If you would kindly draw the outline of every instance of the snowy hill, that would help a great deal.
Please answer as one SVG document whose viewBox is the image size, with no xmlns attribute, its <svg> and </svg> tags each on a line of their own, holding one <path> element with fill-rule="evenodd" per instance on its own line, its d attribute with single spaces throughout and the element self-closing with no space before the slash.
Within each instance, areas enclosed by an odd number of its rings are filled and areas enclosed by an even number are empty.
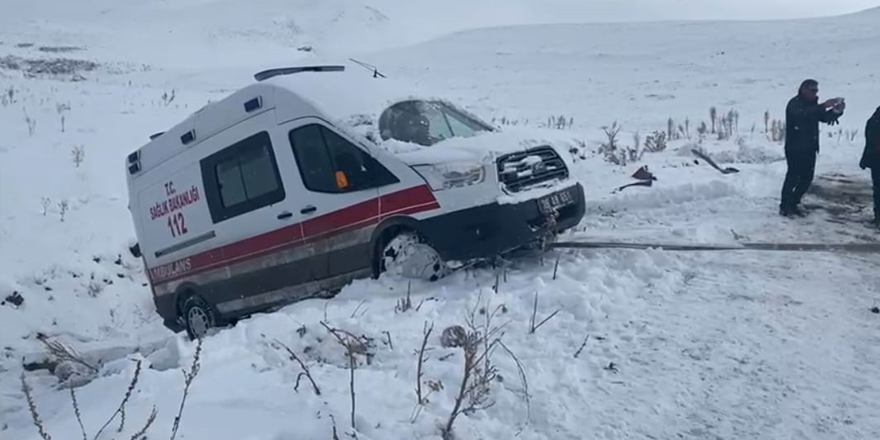
<svg viewBox="0 0 880 440">
<path fill-rule="evenodd" d="M 584 2 L 565 0 L 526 1 L 522 0 L 481 0 L 477 2 L 462 0 L 401 2 L 396 0 L 337 0 L 317 2 L 312 0 L 262 0 L 256 4 L 244 6 L 235 0 L 123 1 L 95 0 L 72 3 L 53 0 L 4 0 L 4 14 L 0 18 L 4 39 L 36 41 L 46 44 L 87 46 L 94 54 L 107 55 L 115 59 L 150 64 L 162 63 L 197 67 L 209 62 L 214 68 L 244 65 L 247 60 L 288 60 L 297 55 L 297 49 L 309 48 L 320 53 L 353 52 L 412 44 L 466 29 L 527 24 L 666 21 L 675 20 L 759 20 L 816 17 L 858 11 L 877 4 L 871 0 L 845 0 L 834 3 L 816 1 L 795 3 L 748 0 L 737 2 L 707 2 L 691 0 L 603 0 Z M 216 51 L 233 56 L 216 56 Z"/>
<path fill-rule="evenodd" d="M 574 174 L 586 185 L 590 211 L 572 240 L 589 238 L 701 243 L 746 241 L 877 242 L 877 233 L 862 225 L 870 213 L 866 176 L 857 166 L 866 118 L 880 103 L 877 81 L 880 8 L 840 17 L 790 21 L 575 24 L 571 22 L 696 18 L 673 1 L 582 7 L 558 0 L 538 7 L 526 2 L 493 1 L 413 4 L 387 1 L 263 1 L 258 7 L 230 1 L 149 2 L 4 0 L 0 17 L 0 301 L 0 438 L 37 439 L 18 381 L 21 359 L 43 359 L 42 334 L 78 349 L 89 363 L 102 363 L 94 381 L 76 390 L 84 426 L 92 434 L 116 408 L 135 369 L 131 357 L 145 361 L 122 436 L 132 437 L 155 403 L 159 412 L 150 437 L 169 433 L 182 390 L 179 368 L 188 368 L 195 346 L 160 326 L 140 262 L 127 252 L 134 239 L 129 217 L 122 164 L 127 153 L 205 104 L 247 83 L 257 69 L 354 53 L 387 73 L 452 98 L 507 129 L 529 130 L 567 120 L 559 134 L 581 143 Z M 180 432 L 184 439 L 330 439 L 334 422 L 342 439 L 351 424 L 347 358 L 321 322 L 368 338 L 356 374 L 358 439 L 438 438 L 461 381 L 462 351 L 441 346 L 440 333 L 450 325 L 463 325 L 473 310 L 479 323 L 494 310 L 496 325 L 506 324 L 503 340 L 517 360 L 499 349 L 493 358 L 502 378 L 490 387 L 495 405 L 456 420 L 458 438 L 878 438 L 880 425 L 874 402 L 880 401 L 880 335 L 871 305 L 880 298 L 880 265 L 873 255 L 786 253 L 678 253 L 655 251 L 560 252 L 514 259 L 505 270 L 484 268 L 458 273 L 437 283 L 411 285 L 413 310 L 395 311 L 410 286 L 393 278 L 356 282 L 331 301 L 309 301 L 249 319 L 206 339 Z M 808 76 L 819 79 L 822 97 L 847 96 L 848 108 L 840 127 L 824 128 L 816 191 L 806 201 L 817 208 L 809 219 L 783 221 L 775 213 L 784 168 L 781 145 L 764 132 L 764 111 L 776 120 L 799 82 Z M 605 140 L 601 127 L 618 121 L 624 148 L 666 126 L 669 118 L 689 128 L 663 152 L 647 153 L 623 167 L 609 163 L 597 151 Z M 47 428 L 54 435 L 80 432 L 66 389 L 57 388 L 57 378 L 42 370 L 27 375 Z M 738 130 L 725 140 L 711 133 L 700 143 L 696 127 L 709 120 L 709 108 L 739 112 Z M 434 322 L 422 383 L 429 402 L 416 405 L 417 357 L 425 322 Z M 653 186 L 611 193 L 644 163 L 659 177 Z M 693 159 L 694 146 L 742 172 L 725 176 Z M 294 350 L 309 368 L 322 395 L 314 394 L 300 370 L 275 339 Z M 713 18 L 747 18 L 754 3 L 705 15 Z M 538 321 L 560 310 L 532 335 L 528 329 L 534 310 Z M 783 8 L 766 5 L 766 17 L 791 17 Z M 520 382 L 518 361 L 529 384 Z"/>
<path fill-rule="evenodd" d="M 750 117 L 749 125 L 760 120 L 767 109 L 777 118 L 801 81 L 810 76 L 820 81 L 822 96 L 847 96 L 850 114 L 868 115 L 877 105 L 880 94 L 874 85 L 880 75 L 872 61 L 872 48 L 880 39 L 876 27 L 880 8 L 844 17 L 779 22 L 649 23 L 520 26 L 467 31 L 419 45 L 366 57 L 392 74 L 416 78 L 427 83 L 442 83 L 445 89 L 474 101 L 485 102 L 480 111 L 535 120 L 548 117 L 546 106 L 552 106 L 552 112 L 569 115 L 594 127 L 617 120 L 625 126 L 643 130 L 638 124 L 649 123 L 661 128 L 668 118 L 708 119 L 709 106 L 733 108 Z M 849 118 L 840 122 L 862 128 L 866 116 L 857 121 Z M 470 68 L 467 75 L 461 74 L 462 63 Z M 409 63 L 394 63 L 405 58 Z M 540 106 L 532 105 L 539 98 Z"/>
</svg>

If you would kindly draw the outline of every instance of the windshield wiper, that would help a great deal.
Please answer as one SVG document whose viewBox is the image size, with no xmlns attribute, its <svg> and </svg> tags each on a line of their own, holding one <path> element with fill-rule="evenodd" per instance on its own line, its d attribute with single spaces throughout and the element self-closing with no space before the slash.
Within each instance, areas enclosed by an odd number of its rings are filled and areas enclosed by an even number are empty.
<svg viewBox="0 0 880 440">
<path fill-rule="evenodd" d="M 348 59 L 358 64 L 365 68 L 369 69 L 373 71 L 373 76 L 374 78 L 379 77 L 385 78 L 386 76 L 378 71 L 377 67 L 361 61 L 351 58 Z"/>
</svg>

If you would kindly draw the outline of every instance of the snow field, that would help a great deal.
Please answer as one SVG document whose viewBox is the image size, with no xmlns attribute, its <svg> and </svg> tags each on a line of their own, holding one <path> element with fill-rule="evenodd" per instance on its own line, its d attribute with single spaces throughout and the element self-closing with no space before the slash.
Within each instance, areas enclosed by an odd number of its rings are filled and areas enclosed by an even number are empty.
<svg viewBox="0 0 880 440">
<path fill-rule="evenodd" d="M 2 188 L 4 252 L 0 253 L 0 284 L 4 292 L 18 290 L 25 296 L 25 314 L 6 307 L 1 312 L 4 325 L 4 349 L 20 350 L 25 337 L 51 328 L 75 329 L 76 339 L 85 342 L 111 337 L 138 337 L 139 329 L 151 322 L 155 324 L 154 309 L 140 260 L 132 257 L 127 248 L 135 242 L 128 210 L 124 176 L 120 166 L 133 133 L 140 132 L 144 122 L 137 116 L 155 117 L 159 125 L 173 122 L 169 110 L 186 113 L 185 94 L 167 107 L 159 101 L 161 93 L 132 86 L 55 82 L 32 80 L 25 82 L 12 82 L 15 102 L 0 107 L 0 118 L 5 122 L 0 144 L 4 157 L 0 182 Z M 65 131 L 61 132 L 60 117 L 55 109 L 59 103 L 70 104 L 71 110 L 65 112 Z M 78 167 L 73 161 L 72 150 L 81 145 L 85 154 Z M 26 112 L 37 124 L 31 137 L 23 116 Z M 110 321 L 93 319 L 97 316 L 110 316 Z M 63 221 L 61 213 L 64 202 L 66 206 Z M 21 319 L 34 319 L 31 324 Z"/>
<path fill-rule="evenodd" d="M 370 365 L 357 370 L 359 436 L 367 438 L 431 438 L 446 419 L 460 378 L 461 356 L 458 351 L 439 348 L 438 335 L 446 325 L 460 324 L 479 296 L 509 310 L 498 319 L 512 322 L 506 342 L 522 362 L 529 379 L 530 414 L 518 394 L 517 367 L 501 353 L 496 356 L 504 381 L 493 390 L 499 403 L 485 412 L 461 418 L 455 423 L 459 434 L 510 436 L 522 429 L 521 438 L 578 438 L 584 428 L 613 439 L 625 432 L 653 432 L 635 419 L 661 424 L 682 407 L 698 416 L 691 422 L 671 425 L 700 437 L 704 415 L 694 407 L 695 392 L 680 382 L 680 373 L 662 377 L 646 366 L 644 346 L 664 346 L 684 335 L 693 337 L 689 326 L 667 335 L 670 317 L 645 315 L 669 311 L 668 299 L 691 277 L 688 264 L 662 252 L 630 252 L 564 255 L 557 280 L 552 280 L 552 261 L 515 262 L 498 295 L 490 290 L 496 279 L 491 271 L 477 271 L 476 279 L 460 274 L 439 284 L 414 286 L 414 303 L 427 299 L 418 313 L 389 314 L 405 292 L 405 286 L 393 280 L 356 283 L 327 305 L 328 322 L 375 340 L 375 355 Z M 34 253 L 17 253 L 10 261 L 27 274 L 29 267 L 37 269 L 33 283 L 22 275 L 5 282 L 27 293 L 23 309 L 3 308 L 4 335 L 13 328 L 20 336 L 3 343 L 14 343 L 17 352 L 38 352 L 40 345 L 31 339 L 36 331 L 45 331 L 80 349 L 110 353 L 100 379 L 79 391 L 85 424 L 94 428 L 115 408 L 115 399 L 106 399 L 112 389 L 122 396 L 132 369 L 131 362 L 120 357 L 142 346 L 148 363 L 159 371 L 144 368 L 140 391 L 130 403 L 130 429 L 158 404 L 160 416 L 153 430 L 168 429 L 181 392 L 181 375 L 173 369 L 188 366 L 193 346 L 178 339 L 168 339 L 153 314 L 138 262 L 127 254 L 130 232 L 110 232 L 119 239 L 113 244 L 100 239 L 109 231 L 128 229 L 122 186 L 100 170 L 115 168 L 120 154 L 96 154 L 92 143 L 78 172 L 66 148 L 68 141 L 52 140 L 80 130 L 98 132 L 104 125 L 126 132 L 128 115 L 103 118 L 98 125 L 79 127 L 86 120 L 71 117 L 65 133 L 39 129 L 30 139 L 25 128 L 19 133 L 23 148 L 7 148 L 15 163 L 44 163 L 60 171 L 46 176 L 22 172 L 15 176 L 52 196 L 76 201 L 63 224 L 51 210 L 44 218 L 38 198 L 21 196 L 15 202 L 32 207 L 19 223 L 44 225 L 32 234 L 14 236 Z M 332 412 L 341 433 L 348 425 L 348 378 L 343 351 L 317 322 L 323 318 L 323 301 L 295 305 L 273 315 L 262 315 L 219 333 L 205 342 L 202 366 L 189 400 L 182 435 L 234 435 L 234 438 L 314 438 L 328 435 Z M 623 169 L 606 165 L 598 155 L 575 163 L 577 173 L 603 185 L 587 192 L 592 208 L 624 212 L 611 218 L 591 214 L 583 225 L 586 235 L 614 236 L 612 226 L 627 233 L 620 238 L 631 239 L 642 227 L 644 238 L 661 239 L 660 230 L 679 242 L 715 242 L 732 239 L 724 228 L 724 214 L 751 202 L 754 212 L 762 212 L 754 228 L 759 231 L 773 202 L 755 203 L 749 187 L 762 188 L 779 179 L 760 165 L 738 164 L 743 174 L 722 176 L 704 164 L 684 167 L 691 160 L 675 153 L 645 154 L 644 161 L 660 179 L 654 189 L 632 188 L 611 196 L 612 186 L 630 182 L 628 175 L 634 167 Z M 425 320 L 435 321 L 434 348 L 424 378 L 443 382 L 445 389 L 432 397 L 415 424 L 409 423 L 415 405 L 415 351 L 420 343 Z M 55 380 L 44 373 L 30 374 L 29 379 L 40 390 L 36 401 L 52 432 L 77 432 L 65 391 L 46 389 Z M 15 420 L 9 427 L 23 435 L 34 435 L 14 380 L 4 381 L 4 419 Z M 272 342 L 276 337 L 305 358 L 325 398 L 312 397 L 304 378 L 299 393 L 291 391 L 299 370 Z M 686 344 L 684 358 L 651 359 L 651 363 L 669 374 L 694 361 L 693 350 L 711 351 L 707 342 Z M 539 291 L 538 321 L 558 310 L 562 310 L 533 335 L 527 335 L 534 292 Z M 34 245 L 54 246 L 63 240 L 77 240 L 66 245 L 79 250 L 72 261 L 68 254 L 38 253 Z M 114 281 L 93 298 L 88 294 L 91 274 Z M 71 94 L 71 101 L 97 109 L 107 97 Z M 161 106 L 155 91 L 132 97 L 144 108 Z M 105 205 L 82 195 L 82 187 L 100 194 L 117 192 Z M 624 369 L 640 382 L 622 392 L 617 377 Z M 90 208 L 108 217 L 107 225 L 84 221 Z M 47 151 L 34 146 L 42 137 L 58 146 Z M 736 151 L 736 145 L 714 144 L 708 151 Z M 53 104 L 32 114 L 51 120 Z M 708 319 L 702 310 L 690 310 L 689 319 Z M 573 354 L 590 334 L 583 352 L 575 362 Z M 740 218 L 729 220 L 740 229 L 750 226 Z M 746 436 L 737 426 L 714 426 Z M 389 331 L 395 351 L 382 342 Z M 35 278 L 54 290 L 43 293 Z M 304 324 L 308 333 L 300 339 L 296 332 Z M 93 185 L 92 175 L 109 183 Z M 758 417 L 745 408 L 741 417 Z M 573 359 L 559 363 L 547 363 L 547 359 Z M 437 361 L 444 354 L 455 353 L 445 361 Z M 204 423 L 214 427 L 193 432 Z M 80 187 L 63 184 L 79 179 Z M 278 414 L 284 414 L 285 423 L 277 423 Z M 600 135 L 592 135 L 593 142 L 601 142 Z M 743 276 L 734 270 L 727 277 Z M 52 242 L 44 234 L 57 234 Z"/>
<path fill-rule="evenodd" d="M 494 407 L 457 420 L 457 435 L 518 436 L 525 438 L 579 438 L 587 431 L 601 439 L 632 435 L 759 438 L 793 435 L 822 439 L 821 432 L 834 432 L 850 438 L 870 438 L 879 420 L 868 408 L 880 392 L 863 381 L 864 375 L 880 372 L 870 330 L 874 317 L 863 306 L 871 295 L 864 285 L 878 286 L 879 278 L 864 271 L 876 263 L 835 257 L 797 255 L 784 260 L 758 253 L 732 260 L 719 253 L 676 257 L 660 251 L 562 253 L 555 281 L 552 261 L 523 258 L 512 263 L 495 294 L 493 270 L 455 274 L 442 285 L 413 285 L 412 302 L 420 309 L 394 314 L 395 305 L 407 292 L 394 280 L 355 283 L 334 300 L 301 302 L 273 314 L 261 315 L 207 338 L 180 432 L 186 438 L 216 437 L 293 439 L 329 437 L 332 413 L 341 433 L 349 427 L 348 373 L 343 349 L 319 322 L 373 339 L 369 365 L 362 356 L 355 374 L 359 438 L 438 438 L 438 425 L 447 418 L 461 375 L 461 351 L 439 347 L 442 328 L 463 322 L 476 305 L 491 310 L 504 305 L 495 322 L 506 325 L 503 339 L 521 362 L 529 380 L 530 406 L 523 405 L 515 364 L 500 351 L 494 357 L 504 381 L 493 385 Z M 177 341 L 147 357 L 165 371 L 144 369 L 139 391 L 128 404 L 131 428 L 157 404 L 160 416 L 154 430 L 168 429 L 183 386 L 177 365 L 188 368 L 194 344 Z M 87 426 L 94 426 L 118 404 L 107 396 L 109 390 L 124 390 L 133 365 L 122 358 L 105 366 L 100 379 L 80 390 L 79 405 L 88 409 Z M 423 378 L 444 383 L 412 424 L 416 362 L 425 322 L 434 322 Z M 61 391 L 43 390 L 36 398 L 51 431 L 75 433 L 75 421 Z M 293 389 L 300 368 L 274 343 L 276 339 L 291 348 L 308 366 L 322 393 L 316 397 L 305 377 L 296 393 Z M 528 334 L 535 292 L 539 292 L 537 320 L 561 310 L 533 334 Z M 45 374 L 30 374 L 28 380 L 48 387 L 55 380 Z M 12 428 L 14 432 L 33 432 L 24 414 Z M 812 265 L 831 268 L 840 278 L 831 278 L 823 271 L 802 271 Z M 775 277 L 789 288 L 783 292 L 766 282 Z M 866 343 L 867 351 L 852 349 L 853 338 Z M 855 324 L 851 329 L 833 324 L 843 320 Z M 587 343 L 577 359 L 573 356 L 588 335 Z"/>
<path fill-rule="evenodd" d="M 438 438 L 437 424 L 447 418 L 462 374 L 461 350 L 440 348 L 439 337 L 446 326 L 464 324 L 469 313 L 475 309 L 478 322 L 495 309 L 495 325 L 504 325 L 504 341 L 521 361 L 527 374 L 531 405 L 527 408 L 518 393 L 522 392 L 515 363 L 499 351 L 493 356 L 503 380 L 492 387 L 497 405 L 472 417 L 461 417 L 456 424 L 459 435 L 509 436 L 522 429 L 524 438 L 538 438 L 569 425 L 577 413 L 564 412 L 556 401 L 560 398 L 584 404 L 590 382 L 616 374 L 605 368 L 613 363 L 626 369 L 612 340 L 630 344 L 639 332 L 630 326 L 632 306 L 630 297 L 647 283 L 669 292 L 680 277 L 668 269 L 676 265 L 660 252 L 635 255 L 605 256 L 561 255 L 557 279 L 553 280 L 553 261 L 525 260 L 498 274 L 501 279 L 498 293 L 493 292 L 495 278 L 490 270 L 456 274 L 444 284 L 413 285 L 412 303 L 420 309 L 394 313 L 395 303 L 406 295 L 399 282 L 384 279 L 377 283 L 357 282 L 331 302 L 311 301 L 287 307 L 279 313 L 262 315 L 208 338 L 203 346 L 200 371 L 188 400 L 183 433 L 188 439 L 210 434 L 198 427 L 208 423 L 211 432 L 248 438 L 309 438 L 309 431 L 298 430 L 301 425 L 313 424 L 319 438 L 330 435 L 328 414 L 334 414 L 340 432 L 349 426 L 348 373 L 343 349 L 319 323 L 324 319 L 332 326 L 372 338 L 370 365 L 359 365 L 356 375 L 359 438 Z M 193 344 L 177 342 L 146 357 L 140 390 L 130 402 L 130 421 L 142 419 L 154 403 L 160 407 L 156 430 L 167 424 L 181 391 L 181 377 L 172 358 L 188 368 Z M 130 361 L 121 359 L 105 366 L 99 379 L 79 393 L 79 403 L 92 413 L 83 423 L 94 426 L 119 403 L 106 397 L 110 389 L 123 391 L 133 368 Z M 417 402 L 414 394 L 417 353 L 426 321 L 434 323 L 423 380 L 439 381 L 445 388 L 433 394 L 414 424 L 409 421 Z M 77 425 L 63 399 L 44 407 L 47 395 L 37 395 L 37 403 L 52 432 L 75 432 Z M 304 377 L 297 393 L 292 390 L 300 369 L 275 342 L 276 338 L 297 353 L 309 367 L 323 395 L 317 398 Z M 528 336 L 535 291 L 539 293 L 537 322 L 560 310 L 533 334 Z M 256 420 L 292 414 L 284 423 L 267 424 L 262 431 Z M 589 341 L 578 359 L 572 357 L 587 335 L 600 339 Z M 29 380 L 48 385 L 51 380 L 45 374 L 29 375 Z M 16 417 L 20 422 L 11 429 L 31 430 L 27 417 Z M 572 358 L 560 365 L 546 364 L 546 358 Z M 164 371 L 147 369 L 153 359 Z M 236 432 L 243 419 L 250 422 Z M 228 411 L 229 417 L 217 417 Z"/>
<path fill-rule="evenodd" d="M 293 439 L 331 438 L 331 413 L 342 436 L 351 422 L 345 352 L 318 322 L 371 337 L 373 359 L 356 370 L 358 438 L 438 438 L 461 377 L 461 351 L 439 347 L 443 328 L 462 322 L 475 305 L 506 306 L 494 321 L 507 324 L 503 340 L 522 363 L 528 379 L 530 406 L 524 404 L 515 363 L 501 349 L 493 356 L 503 380 L 492 385 L 496 405 L 455 421 L 459 438 L 744 438 L 872 439 L 880 437 L 877 414 L 880 337 L 870 307 L 878 298 L 877 260 L 870 255 L 771 253 L 674 253 L 658 251 L 562 252 L 554 281 L 555 252 L 541 261 L 529 256 L 513 259 L 497 294 L 492 289 L 499 271 L 483 268 L 457 274 L 438 283 L 412 285 L 417 312 L 394 313 L 395 304 L 406 295 L 407 284 L 391 278 L 353 283 L 332 301 L 308 301 L 241 322 L 205 340 L 199 373 L 188 398 L 180 438 Z M 532 128 L 554 115 L 574 119 L 574 127 L 559 131 L 560 140 L 584 142 L 586 158 L 574 160 L 573 173 L 586 185 L 589 213 L 576 232 L 562 238 L 723 244 L 735 240 L 819 242 L 876 241 L 876 234 L 857 224 L 868 211 L 849 213 L 844 224 L 822 210 L 803 220 L 781 220 L 775 215 L 784 166 L 780 145 L 763 139 L 763 111 L 776 118 L 802 77 L 818 77 L 822 96 L 846 95 L 849 105 L 840 130 L 863 129 L 864 119 L 876 106 L 876 10 L 849 17 L 780 23 L 684 23 L 514 27 L 461 33 L 412 47 L 362 56 L 385 72 L 443 92 L 486 119 L 529 120 Z M 20 358 L 39 359 L 44 347 L 35 338 L 40 331 L 104 362 L 95 381 L 76 390 L 85 425 L 92 434 L 115 409 L 135 368 L 128 358 L 145 359 L 138 389 L 129 403 L 126 430 L 103 437 L 130 437 L 155 404 L 160 412 L 150 436 L 168 434 L 183 389 L 179 368 L 188 368 L 195 346 L 160 327 L 139 262 L 127 253 L 134 239 L 127 210 L 122 160 L 150 134 L 168 128 L 211 99 L 218 99 L 246 82 L 257 69 L 293 63 L 292 43 L 314 44 L 319 56 L 336 44 L 325 37 L 288 41 L 283 29 L 298 18 L 277 16 L 277 26 L 259 34 L 260 16 L 252 11 L 235 14 L 250 26 L 206 24 L 166 34 L 161 11 L 122 21 L 112 12 L 97 20 L 94 11 L 114 5 L 92 4 L 49 12 L 69 17 L 53 25 L 3 22 L 2 53 L 25 57 L 53 57 L 15 43 L 74 44 L 88 49 L 57 56 L 95 60 L 102 65 L 74 84 L 1 70 L 3 89 L 14 88 L 15 102 L 0 103 L 0 298 L 16 290 L 26 299 L 22 306 L 0 305 L 0 429 L 4 438 L 37 439 L 18 384 Z M 704 141 L 703 148 L 723 166 L 735 166 L 742 172 L 723 176 L 688 153 L 695 139 L 670 142 L 668 149 L 622 167 L 608 165 L 596 151 L 605 138 L 599 127 L 619 120 L 622 145 L 630 145 L 633 130 L 645 135 L 666 128 L 666 119 L 708 121 L 709 106 L 741 111 L 740 134 L 727 141 Z M 48 429 L 54 435 L 79 432 L 68 395 L 46 371 L 26 374 Z M 826 177 L 838 174 L 864 186 L 867 175 L 856 167 L 862 142 L 824 138 L 818 172 Z M 424 379 L 444 383 L 413 424 L 417 354 L 425 321 L 435 323 Z M 306 379 L 293 391 L 300 368 L 272 343 L 277 338 L 305 360 L 323 393 L 315 397 Z M 611 192 L 645 163 L 658 178 L 653 187 Z M 106 38 L 121 27 L 152 29 L 154 38 Z M 528 333 L 535 292 L 539 292 L 538 321 L 561 310 L 533 334 Z M 82 144 L 85 158 L 77 169 L 70 151 Z M 62 134 L 58 104 L 69 104 Z M 31 137 L 24 114 L 38 122 Z M 63 223 L 57 202 L 69 202 Z M 228 1 L 215 15 L 230 16 Z M 816 195 L 808 195 L 809 203 L 827 203 Z M 212 11 L 217 2 L 204 2 L 202 11 Z M 44 217 L 41 198 L 52 201 Z M 191 2 L 175 12 L 187 16 Z"/>
</svg>

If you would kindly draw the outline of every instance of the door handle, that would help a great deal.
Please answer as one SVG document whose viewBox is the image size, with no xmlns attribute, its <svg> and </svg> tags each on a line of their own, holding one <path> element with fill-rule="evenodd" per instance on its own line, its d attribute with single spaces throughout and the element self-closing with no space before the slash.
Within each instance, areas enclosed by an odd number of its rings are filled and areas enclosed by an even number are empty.
<svg viewBox="0 0 880 440">
<path fill-rule="evenodd" d="M 285 211 L 277 215 L 277 218 L 280 220 L 291 218 L 293 215 L 291 212 Z"/>
<path fill-rule="evenodd" d="M 310 205 L 303 208 L 302 208 L 300 212 L 303 214 L 307 214 L 315 212 L 318 209 L 314 206 Z"/>
</svg>

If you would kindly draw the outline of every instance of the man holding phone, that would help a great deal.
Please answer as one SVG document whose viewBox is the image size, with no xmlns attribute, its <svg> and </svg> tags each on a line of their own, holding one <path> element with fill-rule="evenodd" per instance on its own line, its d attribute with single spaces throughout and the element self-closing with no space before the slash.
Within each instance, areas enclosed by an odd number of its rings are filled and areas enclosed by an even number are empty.
<svg viewBox="0 0 880 440">
<path fill-rule="evenodd" d="M 807 78 L 799 87 L 798 94 L 788 102 L 786 109 L 786 123 L 785 154 L 787 165 L 787 171 L 781 193 L 780 214 L 787 217 L 805 215 L 798 206 L 811 184 L 814 177 L 816 160 L 819 149 L 819 121 L 831 125 L 837 123 L 845 108 L 844 98 L 834 98 L 818 103 L 818 81 Z"/>
</svg>

